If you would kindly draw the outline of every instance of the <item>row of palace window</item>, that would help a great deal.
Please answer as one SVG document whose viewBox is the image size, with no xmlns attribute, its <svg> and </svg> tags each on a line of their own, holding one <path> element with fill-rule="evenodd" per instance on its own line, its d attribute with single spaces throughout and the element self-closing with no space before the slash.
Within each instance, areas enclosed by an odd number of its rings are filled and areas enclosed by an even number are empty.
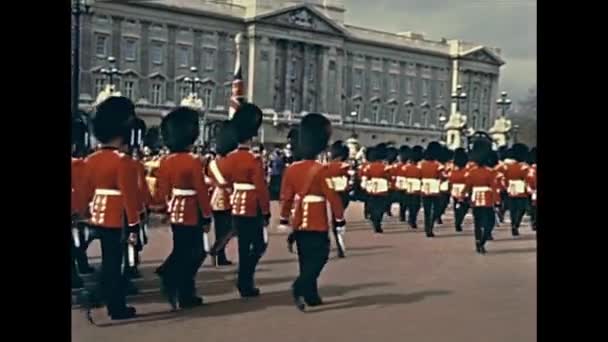
<svg viewBox="0 0 608 342">
<path fill-rule="evenodd" d="M 376 123 L 388 125 L 390 124 L 404 126 L 416 126 L 416 123 L 422 127 L 430 127 L 431 124 L 438 128 L 439 124 L 439 117 L 442 115 L 448 115 L 445 110 L 433 110 L 425 108 L 420 109 L 420 122 L 414 122 L 414 116 L 415 112 L 413 106 L 405 105 L 400 113 L 398 105 L 388 105 L 383 108 L 380 103 L 372 103 L 370 112 L 365 112 L 362 103 L 358 102 L 353 105 L 353 111 L 357 113 L 355 120 L 359 122 L 368 123 Z M 479 111 L 476 110 L 472 112 L 470 124 L 474 129 L 482 128 L 486 128 L 488 115 L 480 115 Z M 434 111 L 435 114 L 433 122 L 431 122 L 431 115 Z"/>
<path fill-rule="evenodd" d="M 139 40 L 135 38 L 125 37 L 124 42 L 123 57 L 125 61 L 134 62 L 138 59 L 138 48 Z M 161 42 L 152 41 L 149 47 L 150 60 L 153 64 L 160 65 L 164 64 L 165 54 L 165 50 L 166 44 Z M 176 58 L 176 65 L 179 67 L 190 67 L 192 63 L 191 58 L 191 53 L 192 47 L 185 45 L 179 45 L 175 48 Z M 109 35 L 96 34 L 95 43 L 95 52 L 97 57 L 103 58 L 108 56 Z M 215 49 L 205 48 L 203 52 L 204 69 L 209 70 L 213 70 L 216 57 L 216 53 Z"/>
<path fill-rule="evenodd" d="M 116 86 L 116 90 L 121 92 L 121 94 L 135 102 L 143 96 L 137 94 L 137 81 L 133 80 L 125 80 L 121 82 L 114 82 Z M 162 82 L 152 82 L 150 90 L 150 95 L 149 99 L 151 104 L 156 105 L 161 105 L 165 103 L 165 84 Z M 213 107 L 214 99 L 214 87 L 206 86 L 199 90 L 198 94 L 201 98 L 205 106 L 209 108 Z M 187 85 L 182 85 L 177 89 L 179 97 L 177 102 L 179 102 L 191 93 L 191 86 Z M 98 78 L 95 81 L 95 97 L 101 92 L 106 84 L 106 79 Z M 229 97 L 229 87 L 226 87 L 226 97 Z"/>
</svg>

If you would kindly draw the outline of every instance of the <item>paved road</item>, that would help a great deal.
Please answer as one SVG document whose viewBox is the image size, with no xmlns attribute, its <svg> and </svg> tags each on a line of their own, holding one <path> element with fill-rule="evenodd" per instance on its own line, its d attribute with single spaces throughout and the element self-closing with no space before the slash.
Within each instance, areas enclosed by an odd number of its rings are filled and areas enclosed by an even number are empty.
<svg viewBox="0 0 608 342">
<path fill-rule="evenodd" d="M 463 234 L 454 232 L 452 214 L 446 216 L 434 239 L 427 239 L 421 229 L 413 231 L 403 226 L 394 218 L 385 219 L 385 235 L 375 235 L 361 216 L 361 206 L 356 203 L 347 210 L 347 241 L 349 245 L 347 259 L 337 259 L 334 252 L 320 279 L 320 292 L 327 304 L 302 314 L 293 307 L 288 289 L 297 273 L 297 256 L 287 253 L 284 234 L 271 234 L 269 249 L 259 265 L 256 280 L 263 294 L 259 298 L 244 300 L 239 298 L 234 288 L 235 266 L 217 269 L 204 265 L 197 277 L 198 288 L 208 304 L 200 308 L 172 313 L 159 294 L 159 284 L 153 273 L 154 269 L 170 251 L 170 231 L 166 226 L 152 229 L 151 243 L 144 250 L 142 269 L 145 278 L 136 281 L 143 293 L 128 299 L 141 315 L 135 320 L 115 322 L 108 320 L 103 309 L 96 309 L 93 314 L 100 327 L 89 325 L 80 309 L 74 308 L 72 312 L 72 341 L 85 342 L 161 342 L 171 341 L 256 342 L 260 341 L 303 342 L 367 342 L 371 341 L 460 342 L 531 342 L 536 340 L 536 239 L 526 220 L 518 239 L 512 238 L 507 223 L 495 231 L 495 240 L 487 244 L 488 254 L 483 256 L 475 254 L 471 217 L 467 218 Z M 99 247 L 97 241 L 88 249 L 93 264 L 99 262 Z M 229 258 L 237 260 L 234 240 L 229 247 Z"/>
</svg>

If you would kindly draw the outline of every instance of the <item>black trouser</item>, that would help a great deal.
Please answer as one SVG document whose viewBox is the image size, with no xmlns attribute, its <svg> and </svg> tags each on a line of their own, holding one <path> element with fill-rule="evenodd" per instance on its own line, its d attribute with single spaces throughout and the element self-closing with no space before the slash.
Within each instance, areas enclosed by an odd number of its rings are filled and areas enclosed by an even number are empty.
<svg viewBox="0 0 608 342">
<path fill-rule="evenodd" d="M 239 258 L 237 288 L 242 292 L 250 290 L 254 288 L 254 277 L 255 269 L 259 261 L 266 249 L 267 245 L 264 240 L 263 224 L 263 220 L 261 216 L 253 217 L 233 216 L 233 225 L 237 232 L 238 236 L 238 244 Z"/>
<path fill-rule="evenodd" d="M 530 212 L 532 228 L 534 230 L 538 229 L 537 228 L 537 209 L 536 205 L 531 205 Z"/>
<path fill-rule="evenodd" d="M 279 200 L 280 196 L 280 189 L 281 185 L 282 177 L 281 175 L 274 175 L 270 176 L 270 182 L 269 186 L 270 198 L 272 200 Z"/>
<path fill-rule="evenodd" d="M 88 258 L 86 254 L 87 249 L 90 242 L 90 236 L 85 236 L 85 230 L 88 228 L 86 222 L 77 222 L 77 227 L 80 244 L 78 248 L 73 245 L 72 255 L 76 262 L 79 270 L 81 272 L 89 267 Z"/>
<path fill-rule="evenodd" d="M 495 224 L 495 213 L 493 207 L 474 207 L 473 210 L 474 222 L 474 226 L 475 240 L 483 246 L 488 239 L 491 234 Z"/>
<path fill-rule="evenodd" d="M 399 192 L 394 190 L 390 190 L 388 194 L 387 199 L 385 203 L 386 207 L 386 212 L 388 216 L 392 216 L 392 212 L 391 211 L 393 202 L 394 203 L 399 203 Z"/>
<path fill-rule="evenodd" d="M 408 208 L 408 221 L 410 225 L 411 226 L 415 226 L 417 222 L 418 215 L 421 205 L 421 196 L 418 194 L 406 194 L 406 200 Z"/>
<path fill-rule="evenodd" d="M 101 243 L 102 264 L 100 282 L 101 296 L 105 301 L 107 306 L 108 314 L 113 315 L 124 311 L 126 306 L 126 291 L 124 278 L 121 270 L 121 266 L 123 258 L 123 251 L 124 243 L 123 234 L 123 229 L 96 227 L 100 237 Z"/>
<path fill-rule="evenodd" d="M 500 193 L 500 197 L 501 201 L 498 213 L 500 221 L 503 222 L 504 220 L 504 216 L 509 206 L 509 199 L 508 195 L 506 191 L 501 191 Z"/>
<path fill-rule="evenodd" d="M 401 191 L 400 190 L 397 194 L 398 201 L 399 205 L 399 218 L 401 222 L 405 222 L 406 220 L 406 214 L 408 207 L 408 196 L 405 192 Z"/>
<path fill-rule="evenodd" d="M 218 257 L 218 261 L 222 262 L 227 260 L 225 252 L 225 248 L 227 244 L 234 235 L 234 232 L 232 228 L 232 221 L 231 210 L 225 210 L 221 211 L 213 211 L 214 226 L 215 232 L 215 240 L 214 244 L 210 250 Z"/>
<path fill-rule="evenodd" d="M 455 223 L 455 227 L 458 231 L 462 230 L 462 225 L 467 212 L 470 206 L 469 202 L 465 200 L 463 201 L 457 200 L 459 199 L 454 198 L 454 211 Z"/>
<path fill-rule="evenodd" d="M 374 230 L 378 232 L 382 231 L 381 225 L 384 214 L 386 210 L 386 201 L 388 201 L 387 196 L 374 196 L 370 195 L 368 198 L 368 204 L 370 216 Z"/>
<path fill-rule="evenodd" d="M 435 217 L 436 220 L 441 219 L 441 217 L 445 212 L 449 204 L 450 198 L 450 193 L 446 192 L 441 192 L 439 196 L 438 202 L 438 206 Z"/>
<path fill-rule="evenodd" d="M 509 197 L 509 210 L 511 219 L 511 223 L 512 229 L 516 230 L 519 229 L 522 220 L 525 213 L 526 208 L 528 199 L 520 197 Z"/>
<path fill-rule="evenodd" d="M 370 209 L 369 202 L 371 198 L 372 197 L 366 194 L 365 194 L 363 198 L 364 206 L 364 218 L 368 219 L 370 214 Z"/>
<path fill-rule="evenodd" d="M 73 243 L 72 245 L 71 252 L 71 278 L 72 282 L 77 282 L 80 278 L 79 273 L 76 266 L 76 255 L 78 252 L 78 248 L 76 248 Z"/>
<path fill-rule="evenodd" d="M 206 253 L 203 246 L 203 231 L 201 226 L 188 226 L 172 224 L 173 248 L 171 253 L 160 268 L 163 270 L 163 275 L 168 280 L 169 284 L 177 290 L 180 303 L 188 302 L 196 295 L 195 282 L 195 277 L 206 256 Z"/>
<path fill-rule="evenodd" d="M 436 219 L 439 208 L 439 201 L 440 199 L 438 195 L 433 196 L 423 196 L 422 201 L 424 212 L 424 221 L 425 231 L 427 235 L 433 233 L 434 224 Z"/>
<path fill-rule="evenodd" d="M 301 231 L 296 231 L 295 236 L 298 252 L 299 270 L 300 272 L 298 277 L 293 284 L 293 291 L 296 296 L 303 296 L 307 299 L 311 299 L 318 298 L 317 280 L 323 268 L 328 260 L 330 248 L 329 238 L 327 232 Z"/>
</svg>

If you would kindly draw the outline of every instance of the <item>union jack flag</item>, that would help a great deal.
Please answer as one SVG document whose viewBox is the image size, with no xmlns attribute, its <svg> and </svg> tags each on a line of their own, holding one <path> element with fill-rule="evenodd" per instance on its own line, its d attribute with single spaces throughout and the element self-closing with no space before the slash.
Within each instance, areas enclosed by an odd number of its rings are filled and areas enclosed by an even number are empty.
<svg viewBox="0 0 608 342">
<path fill-rule="evenodd" d="M 240 57 L 238 51 L 236 57 L 234 78 L 232 84 L 232 88 L 230 101 L 229 108 L 229 118 L 231 119 L 234 115 L 236 111 L 245 100 L 244 87 L 242 76 L 242 70 L 240 61 Z"/>
</svg>

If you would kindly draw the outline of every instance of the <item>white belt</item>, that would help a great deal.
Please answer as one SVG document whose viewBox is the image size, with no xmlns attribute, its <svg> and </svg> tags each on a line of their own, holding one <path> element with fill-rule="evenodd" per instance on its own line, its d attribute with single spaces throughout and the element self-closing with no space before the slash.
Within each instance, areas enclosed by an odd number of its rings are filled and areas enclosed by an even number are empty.
<svg viewBox="0 0 608 342">
<path fill-rule="evenodd" d="M 512 195 L 517 195 L 525 193 L 525 182 L 522 180 L 509 180 L 509 182 L 508 193 Z"/>
<path fill-rule="evenodd" d="M 196 190 L 188 189 L 183 189 L 173 188 L 172 191 L 172 195 L 175 196 L 194 196 L 197 194 Z"/>
<path fill-rule="evenodd" d="M 423 178 L 422 181 L 422 192 L 426 194 L 438 194 L 440 191 L 440 182 L 438 179 L 430 178 Z"/>
<path fill-rule="evenodd" d="M 464 185 L 466 184 L 459 183 L 456 183 L 452 184 L 452 195 L 453 197 L 457 197 L 461 196 L 466 186 Z"/>
<path fill-rule="evenodd" d="M 120 196 L 121 194 L 122 193 L 118 190 L 112 189 L 96 189 L 95 191 L 95 195 L 104 196 Z"/>
<path fill-rule="evenodd" d="M 384 192 L 388 191 L 388 182 L 385 178 L 372 177 L 371 179 L 367 181 L 367 191 L 371 193 L 377 193 Z"/>
<path fill-rule="evenodd" d="M 331 178 L 332 188 L 336 191 L 341 192 L 339 191 L 343 191 L 346 189 L 348 181 L 347 177 L 341 176 L 343 177 L 333 177 Z"/>
<path fill-rule="evenodd" d="M 302 201 L 304 203 L 321 203 L 326 201 L 325 197 L 316 195 L 305 195 Z"/>
<path fill-rule="evenodd" d="M 490 192 L 493 190 L 489 187 L 485 186 L 480 186 L 476 187 L 473 187 L 473 193 L 480 192 Z"/>
<path fill-rule="evenodd" d="M 233 186 L 234 190 L 244 191 L 248 191 L 255 190 L 255 185 L 247 183 L 234 183 Z"/>
</svg>

